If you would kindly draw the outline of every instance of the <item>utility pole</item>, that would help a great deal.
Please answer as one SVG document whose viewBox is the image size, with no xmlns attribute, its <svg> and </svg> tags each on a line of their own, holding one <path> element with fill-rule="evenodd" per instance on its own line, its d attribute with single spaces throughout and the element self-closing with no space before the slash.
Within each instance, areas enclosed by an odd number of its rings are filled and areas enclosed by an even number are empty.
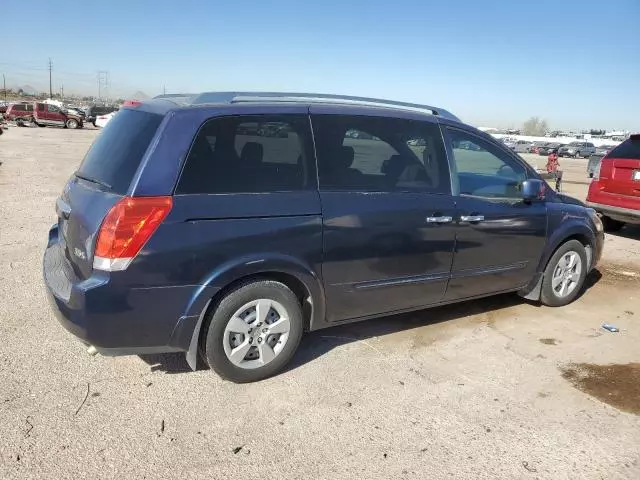
<svg viewBox="0 0 640 480">
<path fill-rule="evenodd" d="M 163 95 L 166 95 L 166 87 L 167 86 L 163 85 Z"/>
<path fill-rule="evenodd" d="M 108 71 L 98 71 L 97 77 L 98 89 L 98 97 L 100 100 L 109 99 L 109 94 L 110 80 Z"/>
<path fill-rule="evenodd" d="M 6 103 L 7 99 L 7 95 L 6 84 L 5 74 L 3 74 L 3 87 L 5 103 Z"/>
<path fill-rule="evenodd" d="M 49 76 L 49 82 L 50 98 L 53 98 L 52 85 L 52 61 L 50 57 L 49 60 L 48 64 Z"/>
<path fill-rule="evenodd" d="M 64 86 L 62 82 L 61 83 L 60 90 L 60 95 L 62 101 L 64 98 Z"/>
</svg>

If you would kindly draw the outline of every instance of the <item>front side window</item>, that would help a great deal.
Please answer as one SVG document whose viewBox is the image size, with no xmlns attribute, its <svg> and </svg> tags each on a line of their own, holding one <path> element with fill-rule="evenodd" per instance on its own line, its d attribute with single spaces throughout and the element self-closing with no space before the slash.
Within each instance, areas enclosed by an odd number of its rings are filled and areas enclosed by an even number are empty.
<svg viewBox="0 0 640 480">
<path fill-rule="evenodd" d="M 60 112 L 60 110 L 57 106 L 53 105 L 48 105 L 48 111 L 51 113 L 56 113 Z"/>
<path fill-rule="evenodd" d="M 309 154 L 310 142 L 308 117 L 304 115 L 285 115 L 279 116 L 260 115 L 215 118 L 204 124 L 198 133 L 191 148 L 175 193 L 182 194 L 254 193 L 285 191 L 297 191 L 315 187 L 315 171 L 312 167 L 313 157 Z"/>
<path fill-rule="evenodd" d="M 521 184 L 527 177 L 526 169 L 513 158 L 497 146 L 472 134 L 458 130 L 448 129 L 448 137 L 452 150 L 456 168 L 460 195 L 465 195 L 493 199 L 520 199 Z"/>
<path fill-rule="evenodd" d="M 378 191 L 382 192 L 419 191 L 434 193 L 450 193 L 450 183 L 448 167 L 439 129 L 437 125 L 427 122 L 379 117 L 328 115 L 314 115 L 312 119 L 318 164 L 318 173 L 321 189 L 343 191 Z"/>
</svg>

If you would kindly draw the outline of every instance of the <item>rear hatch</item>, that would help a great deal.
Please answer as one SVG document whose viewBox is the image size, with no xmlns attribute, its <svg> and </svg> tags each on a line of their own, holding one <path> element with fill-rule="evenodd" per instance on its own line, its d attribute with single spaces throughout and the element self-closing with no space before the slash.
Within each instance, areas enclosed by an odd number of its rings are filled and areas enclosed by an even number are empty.
<svg viewBox="0 0 640 480">
<path fill-rule="evenodd" d="M 609 165 L 601 169 L 600 180 L 601 187 L 604 192 L 611 194 L 633 197 L 640 197 L 640 135 L 633 135 L 632 137 L 616 147 L 602 160 Z"/>
<path fill-rule="evenodd" d="M 103 220 L 112 207 L 127 193 L 143 157 L 163 118 L 159 115 L 135 110 L 125 109 L 115 116 L 101 132 L 90 148 L 80 166 L 68 182 L 56 204 L 61 245 L 67 258 L 78 277 L 84 279 L 91 275 L 95 242 Z"/>
</svg>

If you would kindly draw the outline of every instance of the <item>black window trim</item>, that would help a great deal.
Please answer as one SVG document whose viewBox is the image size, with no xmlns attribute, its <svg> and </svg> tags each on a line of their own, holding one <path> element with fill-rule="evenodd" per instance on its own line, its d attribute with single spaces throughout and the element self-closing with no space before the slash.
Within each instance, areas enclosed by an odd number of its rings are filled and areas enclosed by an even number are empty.
<svg viewBox="0 0 640 480">
<path fill-rule="evenodd" d="M 490 144 L 506 155 L 511 160 L 522 167 L 526 174 L 526 179 L 541 179 L 538 173 L 525 161 L 502 143 L 497 141 L 492 138 L 486 138 L 470 129 L 459 126 L 454 126 L 446 124 L 441 124 L 440 126 L 450 167 L 450 172 L 452 184 L 452 196 L 461 196 L 458 178 L 458 172 L 453 151 L 451 144 L 451 138 L 448 133 L 450 131 L 456 131 L 473 137 L 479 140 Z M 483 197 L 473 197 L 476 198 L 485 198 Z"/>
<path fill-rule="evenodd" d="M 332 111 L 326 112 L 322 111 L 310 112 L 308 116 L 313 140 L 314 155 L 316 166 L 317 189 L 319 192 L 334 193 L 373 193 L 396 194 L 413 194 L 446 195 L 451 196 L 453 193 L 453 180 L 450 163 L 445 140 L 442 134 L 442 129 L 438 122 L 430 118 L 420 119 L 410 117 L 390 115 L 378 112 L 371 112 L 371 115 L 366 112 L 348 113 Z M 337 189 L 320 186 L 318 158 L 316 146 L 316 133 L 313 124 L 313 116 L 319 117 L 324 116 L 349 117 L 378 118 L 424 124 L 433 126 L 439 131 L 445 158 L 442 166 L 447 168 L 449 180 L 448 191 L 435 192 L 426 190 L 397 190 L 393 191 L 387 190 L 363 189 Z"/>
<path fill-rule="evenodd" d="M 260 195 L 278 193 L 285 193 L 308 192 L 318 191 L 318 172 L 315 145 L 315 140 L 312 126 L 310 116 L 307 109 L 306 113 L 300 112 L 286 112 L 276 113 L 272 112 L 215 114 L 208 117 L 202 121 L 192 138 L 188 148 L 183 156 L 176 181 L 175 180 L 171 194 L 175 196 L 212 195 Z M 268 192 L 257 193 L 255 192 L 230 192 L 208 193 L 178 193 L 178 189 L 181 179 L 192 149 L 198 136 L 204 127 L 211 121 L 222 120 L 230 118 L 243 117 L 289 117 L 294 116 L 301 117 L 306 116 L 307 120 L 307 133 L 309 137 L 309 146 L 303 141 L 303 153 L 306 158 L 309 154 L 313 157 L 306 161 L 308 167 L 314 170 L 308 174 L 308 179 L 311 184 L 299 190 L 275 190 Z"/>
</svg>

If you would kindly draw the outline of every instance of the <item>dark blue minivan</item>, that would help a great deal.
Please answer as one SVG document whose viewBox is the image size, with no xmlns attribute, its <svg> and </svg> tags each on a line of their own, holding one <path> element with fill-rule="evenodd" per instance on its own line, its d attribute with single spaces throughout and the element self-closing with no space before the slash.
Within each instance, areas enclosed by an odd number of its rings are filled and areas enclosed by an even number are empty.
<svg viewBox="0 0 640 480">
<path fill-rule="evenodd" d="M 156 99 L 119 111 L 101 132 L 56 202 L 58 223 L 51 228 L 44 258 L 44 276 L 51 303 L 63 326 L 89 346 L 91 352 L 114 355 L 184 351 L 193 369 L 200 354 L 220 376 L 240 383 L 258 380 L 277 373 L 292 358 L 304 331 L 511 291 L 553 307 L 568 304 L 579 295 L 586 276 L 602 255 L 603 227 L 596 213 L 579 202 L 553 191 L 526 162 L 505 146 L 438 107 L 358 97 L 310 94 L 218 92 Z"/>
</svg>

